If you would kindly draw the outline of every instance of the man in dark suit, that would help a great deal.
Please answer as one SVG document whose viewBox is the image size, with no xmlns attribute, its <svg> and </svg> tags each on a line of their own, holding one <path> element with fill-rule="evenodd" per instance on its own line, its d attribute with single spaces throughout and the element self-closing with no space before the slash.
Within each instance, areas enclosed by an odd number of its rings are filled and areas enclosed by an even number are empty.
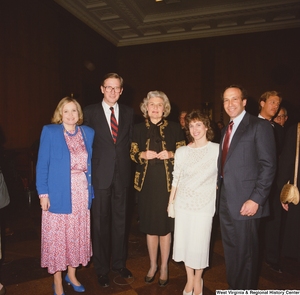
<svg viewBox="0 0 300 295">
<path fill-rule="evenodd" d="M 282 237 L 281 232 L 282 232 L 283 210 L 279 201 L 279 191 L 276 184 L 276 181 L 274 180 L 269 196 L 270 210 L 270 216 L 266 218 L 264 226 L 265 250 L 265 259 L 268 266 L 273 270 L 279 273 L 283 273 L 280 264 L 280 246 Z M 262 94 L 258 102 L 259 104 L 259 113 L 258 117 L 266 120 L 271 123 L 275 139 L 276 146 L 277 164 L 283 147 L 284 141 L 284 128 L 280 125 L 272 120 L 278 111 L 282 100 L 282 98 L 277 91 L 268 91 Z"/>
<path fill-rule="evenodd" d="M 258 276 L 258 251 L 259 247 L 258 234 L 260 219 L 269 214 L 268 201 L 267 199 L 275 173 L 276 161 L 275 143 L 271 125 L 266 121 L 251 115 L 245 111 L 247 99 L 244 89 L 235 84 L 225 89 L 223 96 L 224 109 L 232 122 L 222 131 L 218 164 L 219 174 L 219 214 L 225 259 L 227 280 L 230 289 L 256 289 Z M 229 148 L 226 156 L 225 146 L 229 137 Z M 229 125 L 232 126 L 231 136 L 227 136 Z"/>
<path fill-rule="evenodd" d="M 282 150 L 284 142 L 284 129 L 277 123 L 271 119 L 275 116 L 279 109 L 282 99 L 281 95 L 276 91 L 268 91 L 264 93 L 263 93 L 260 98 L 258 102 L 259 106 L 259 113 L 258 117 L 269 121 L 272 125 L 275 138 L 277 156 L 279 156 Z"/>
<path fill-rule="evenodd" d="M 293 125 L 288 128 L 283 149 L 280 158 L 279 162 L 279 166 L 277 178 L 277 184 L 280 191 L 285 184 L 289 181 L 300 189 L 300 151 L 298 151 L 298 170 L 296 170 L 297 175 L 295 184 L 295 172 L 296 150 L 297 142 L 300 138 L 297 137 L 298 133 L 298 126 L 299 122 Z M 286 218 L 284 234 L 283 236 L 282 251 L 284 256 L 294 259 L 300 263 L 300 233 L 299 229 L 300 225 L 300 203 L 296 205 L 292 203 L 282 204 L 283 208 L 285 209 L 287 214 Z"/>
<path fill-rule="evenodd" d="M 123 90 L 123 79 L 117 73 L 110 73 L 105 76 L 99 90 L 103 93 L 103 98 L 102 102 L 86 107 L 84 111 L 84 123 L 95 130 L 95 136 L 93 145 L 92 166 L 92 181 L 94 189 L 95 197 L 92 204 L 92 228 L 93 250 L 93 261 L 99 284 L 104 287 L 109 286 L 109 281 L 108 274 L 111 266 L 112 270 L 118 273 L 123 277 L 128 278 L 133 277 L 131 273 L 126 267 L 127 243 L 126 234 L 126 209 L 131 170 L 131 162 L 129 154 L 132 135 L 133 117 L 133 109 L 124 105 L 117 103 Z"/>
</svg>

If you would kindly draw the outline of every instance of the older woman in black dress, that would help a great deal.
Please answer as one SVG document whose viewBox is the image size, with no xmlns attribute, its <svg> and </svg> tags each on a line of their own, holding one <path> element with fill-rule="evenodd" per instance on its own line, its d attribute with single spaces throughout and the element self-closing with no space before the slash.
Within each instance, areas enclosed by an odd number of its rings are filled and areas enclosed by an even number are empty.
<svg viewBox="0 0 300 295">
<path fill-rule="evenodd" d="M 157 264 L 158 246 L 160 247 L 161 261 L 159 285 L 164 287 L 168 282 L 168 262 L 170 250 L 171 238 L 171 233 L 174 228 L 174 223 L 173 219 L 168 217 L 167 212 L 168 200 L 171 189 L 175 150 L 179 147 L 185 145 L 185 141 L 183 132 L 179 124 L 165 119 L 169 114 L 171 109 L 170 103 L 166 94 L 160 91 L 150 91 L 139 107 L 146 119 L 145 122 L 135 125 L 131 150 L 131 159 L 137 163 L 134 181 L 134 186 L 137 191 L 138 203 L 138 209 L 140 221 L 140 230 L 147 234 L 147 243 L 150 259 L 150 268 L 145 278 L 145 282 L 149 283 L 153 281 L 157 270 Z"/>
</svg>

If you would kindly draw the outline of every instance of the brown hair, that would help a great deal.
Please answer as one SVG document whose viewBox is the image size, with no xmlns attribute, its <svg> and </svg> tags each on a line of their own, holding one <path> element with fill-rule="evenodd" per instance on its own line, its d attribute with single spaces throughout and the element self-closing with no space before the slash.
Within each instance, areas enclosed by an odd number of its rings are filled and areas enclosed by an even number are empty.
<svg viewBox="0 0 300 295">
<path fill-rule="evenodd" d="M 241 86 L 236 84 L 233 84 L 225 88 L 221 96 L 223 102 L 224 98 L 224 94 L 227 89 L 232 88 L 236 88 L 240 90 L 241 92 L 241 99 L 243 100 L 248 98 L 248 94 L 246 90 L 246 89 Z"/>
<path fill-rule="evenodd" d="M 201 112 L 197 108 L 196 110 L 192 110 L 190 113 L 185 116 L 185 128 L 188 132 L 187 133 L 188 139 L 192 142 L 194 141 L 193 137 L 190 134 L 189 130 L 189 126 L 190 122 L 195 121 L 201 121 L 207 129 L 206 137 L 209 141 L 213 140 L 214 136 L 214 134 L 213 130 L 211 126 L 211 122 L 208 116 L 208 115 L 205 114 Z"/>
<path fill-rule="evenodd" d="M 119 75 L 116 73 L 109 73 L 107 74 L 103 77 L 103 79 L 101 85 L 102 86 L 104 86 L 104 81 L 107 79 L 112 78 L 119 79 L 121 88 L 123 88 L 123 78 Z"/>
</svg>

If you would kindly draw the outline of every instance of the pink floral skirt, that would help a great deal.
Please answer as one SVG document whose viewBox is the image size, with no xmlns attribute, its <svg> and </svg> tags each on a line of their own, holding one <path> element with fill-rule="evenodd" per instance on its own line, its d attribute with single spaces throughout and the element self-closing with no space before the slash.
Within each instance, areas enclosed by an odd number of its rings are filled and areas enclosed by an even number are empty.
<svg viewBox="0 0 300 295">
<path fill-rule="evenodd" d="M 58 271 L 63 271 L 67 269 L 67 266 L 77 267 L 81 264 L 86 267 L 92 255 L 92 251 L 90 231 L 90 210 L 88 210 L 88 197 L 87 182 L 85 174 L 82 172 L 71 174 L 72 206 L 72 214 L 57 214 L 46 211 L 42 212 L 41 260 L 41 267 L 47 267 L 50 274 L 54 274 Z"/>
</svg>

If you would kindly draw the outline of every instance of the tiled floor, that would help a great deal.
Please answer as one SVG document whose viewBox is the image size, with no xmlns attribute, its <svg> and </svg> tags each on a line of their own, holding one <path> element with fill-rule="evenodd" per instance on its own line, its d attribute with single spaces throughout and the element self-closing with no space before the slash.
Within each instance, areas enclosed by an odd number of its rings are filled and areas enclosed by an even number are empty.
<svg viewBox="0 0 300 295">
<path fill-rule="evenodd" d="M 40 210 L 36 195 L 29 207 L 25 194 L 18 198 L 15 197 L 7 211 L 6 224 L 14 231 L 13 235 L 5 237 L 5 253 L 1 272 L 3 284 L 7 287 L 7 294 L 20 295 L 36 294 L 40 295 L 53 294 L 52 287 L 52 278 L 45 269 L 40 268 Z M 78 271 L 78 279 L 85 285 L 87 295 L 97 294 L 140 295 L 170 294 L 174 295 L 181 294 L 185 283 L 185 274 L 184 265 L 171 260 L 169 267 L 170 283 L 165 287 L 159 287 L 157 283 L 158 275 L 152 284 L 144 284 L 144 277 L 148 270 L 149 264 L 144 235 L 139 232 L 135 206 L 134 206 L 131 218 L 131 226 L 129 240 L 129 247 L 127 267 L 132 271 L 134 278 L 126 280 L 119 277 L 114 273 L 110 273 L 111 285 L 107 288 L 103 288 L 98 285 L 92 262 L 88 267 L 81 267 Z M 214 224 L 211 258 L 211 266 L 204 272 L 204 295 L 214 294 L 215 290 L 228 288 L 225 277 L 225 267 L 218 223 Z M 283 259 L 284 274 L 279 274 L 271 270 L 263 263 L 259 283 L 259 289 L 300 289 L 300 263 L 287 259 Z M 70 286 L 64 285 L 65 294 L 76 294 Z"/>
</svg>

